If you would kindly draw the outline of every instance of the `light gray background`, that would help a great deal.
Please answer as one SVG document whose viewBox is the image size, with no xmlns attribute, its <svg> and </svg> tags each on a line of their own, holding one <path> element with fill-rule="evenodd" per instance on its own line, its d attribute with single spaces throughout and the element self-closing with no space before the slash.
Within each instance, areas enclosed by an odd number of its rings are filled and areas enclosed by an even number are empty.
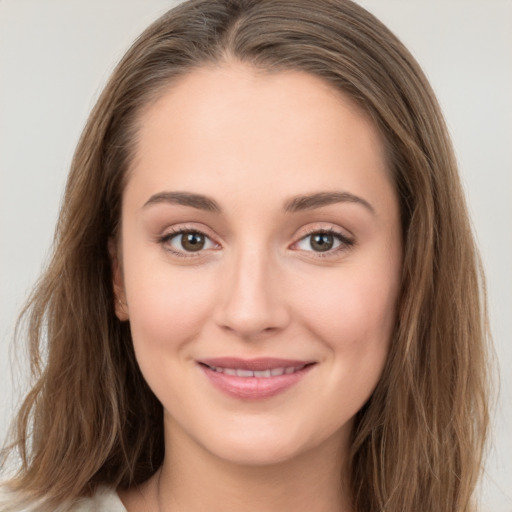
<svg viewBox="0 0 512 512">
<path fill-rule="evenodd" d="M 74 148 L 87 115 L 114 65 L 140 31 L 174 2 L 166 0 L 0 0 L 0 435 L 5 434 L 20 387 L 19 376 L 12 378 L 10 341 L 14 319 L 30 287 L 38 275 L 49 249 L 64 182 Z M 425 69 L 441 102 L 453 137 L 487 274 L 491 319 L 501 377 L 500 394 L 495 421 L 493 446 L 490 451 L 482 493 L 484 509 L 494 512 L 512 512 L 512 141 L 512 0 L 359 0 L 362 4 L 379 17 L 404 41 Z"/>
</svg>

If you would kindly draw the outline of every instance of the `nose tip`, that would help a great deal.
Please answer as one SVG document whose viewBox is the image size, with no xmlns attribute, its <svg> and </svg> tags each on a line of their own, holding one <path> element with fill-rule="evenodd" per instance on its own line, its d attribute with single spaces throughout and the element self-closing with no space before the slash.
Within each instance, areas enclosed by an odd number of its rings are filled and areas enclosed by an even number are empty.
<svg viewBox="0 0 512 512">
<path fill-rule="evenodd" d="M 217 312 L 217 324 L 224 330 L 235 334 L 241 338 L 248 340 L 254 339 L 274 333 L 284 328 L 289 321 L 289 315 L 280 290 L 280 285 L 275 270 L 270 265 L 260 262 L 256 265 L 253 260 L 252 264 L 240 264 L 230 274 L 229 278 L 225 280 Z"/>
<path fill-rule="evenodd" d="M 273 325 L 268 326 L 269 322 L 260 322 L 254 321 L 254 315 L 250 317 L 244 317 L 240 315 L 236 317 L 232 316 L 221 324 L 222 328 L 226 331 L 235 334 L 239 337 L 246 340 L 252 340 L 270 334 L 279 330 L 279 326 Z M 273 322 L 271 323 L 275 324 L 278 322 Z"/>
</svg>

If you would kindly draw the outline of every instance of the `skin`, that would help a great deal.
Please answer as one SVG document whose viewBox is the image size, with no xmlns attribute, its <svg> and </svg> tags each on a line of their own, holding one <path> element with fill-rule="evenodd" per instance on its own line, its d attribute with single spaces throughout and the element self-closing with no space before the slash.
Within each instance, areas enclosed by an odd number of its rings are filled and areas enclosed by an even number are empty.
<svg viewBox="0 0 512 512">
<path fill-rule="evenodd" d="M 119 493 L 128 510 L 218 511 L 329 511 L 350 510 L 350 501 L 343 482 L 354 415 L 369 398 L 383 371 L 395 322 L 402 253 L 398 203 L 379 133 L 369 119 L 347 98 L 316 77 L 295 70 L 269 74 L 238 62 L 197 69 L 176 83 L 141 115 L 138 143 L 123 198 L 121 238 L 111 246 L 118 317 L 130 322 L 137 359 L 145 378 L 164 407 L 166 454 L 162 469 L 142 487 Z M 315 361 L 315 365 L 297 384 L 275 396 L 260 400 L 242 400 L 227 395 L 214 387 L 196 362 L 200 358 L 229 356 L 244 358 L 271 357 Z M 294 197 L 322 192 L 340 192 L 358 197 L 298 211 L 284 211 L 283 206 Z M 178 191 L 206 195 L 218 204 L 221 213 L 154 199 L 159 194 Z M 187 252 L 175 230 L 200 231 L 208 237 L 202 251 Z M 333 248 L 322 253 L 312 243 L 311 232 L 334 230 Z"/>
</svg>

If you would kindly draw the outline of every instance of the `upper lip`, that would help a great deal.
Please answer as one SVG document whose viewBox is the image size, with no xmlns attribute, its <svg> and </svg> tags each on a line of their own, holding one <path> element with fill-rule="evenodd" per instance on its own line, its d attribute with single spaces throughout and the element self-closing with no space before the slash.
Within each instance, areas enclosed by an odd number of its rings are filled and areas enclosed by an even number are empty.
<svg viewBox="0 0 512 512">
<path fill-rule="evenodd" d="M 245 370 L 258 371 L 271 370 L 276 368 L 299 367 L 314 363 L 316 361 L 306 360 L 297 360 L 267 357 L 263 358 L 245 359 L 233 357 L 223 357 L 219 358 L 211 358 L 198 360 L 198 363 L 213 367 L 220 368 L 241 369 Z"/>
</svg>

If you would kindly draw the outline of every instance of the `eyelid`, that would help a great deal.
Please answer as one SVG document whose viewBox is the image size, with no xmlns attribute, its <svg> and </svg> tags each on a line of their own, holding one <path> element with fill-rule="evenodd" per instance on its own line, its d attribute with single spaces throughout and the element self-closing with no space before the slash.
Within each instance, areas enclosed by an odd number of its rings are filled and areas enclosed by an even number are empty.
<svg viewBox="0 0 512 512">
<path fill-rule="evenodd" d="M 158 236 L 156 241 L 163 246 L 164 250 L 176 256 L 184 258 L 197 258 L 203 256 L 206 251 L 216 250 L 221 246 L 212 235 L 209 234 L 209 230 L 195 226 L 188 225 L 179 225 L 170 227 L 164 230 L 162 234 Z M 174 238 L 185 233 L 196 233 L 201 235 L 211 241 L 216 247 L 214 248 L 201 249 L 197 251 L 181 251 L 171 247 L 168 242 Z"/>
<path fill-rule="evenodd" d="M 323 252 L 319 251 L 299 249 L 293 249 L 298 250 L 304 253 L 309 253 L 308 256 L 315 258 L 323 258 L 336 257 L 342 252 L 347 251 L 355 245 L 355 239 L 351 236 L 346 235 L 341 229 L 331 225 L 326 227 L 322 226 L 316 226 L 308 228 L 305 232 L 301 233 L 300 237 L 289 247 L 292 248 L 307 238 L 315 234 L 328 234 L 333 236 L 341 243 L 336 247 Z"/>
<path fill-rule="evenodd" d="M 222 248 L 222 244 L 219 243 L 216 236 L 212 236 L 209 229 L 205 227 L 194 225 L 184 224 L 169 227 L 158 236 L 156 241 L 163 246 L 164 250 L 179 257 L 186 258 L 198 258 L 205 255 L 206 252 Z M 309 253 L 307 257 L 320 258 L 325 258 L 338 256 L 342 252 L 349 250 L 356 242 L 353 235 L 348 235 L 340 228 L 332 225 L 324 226 L 315 225 L 307 228 L 300 235 L 288 248 L 299 251 L 303 253 Z M 177 250 L 165 244 L 173 238 L 184 233 L 197 233 L 202 235 L 211 241 L 215 246 L 214 248 L 200 249 L 196 251 Z M 334 236 L 339 242 L 338 246 L 322 252 L 313 250 L 297 249 L 296 246 L 305 239 L 315 234 L 328 234 Z"/>
</svg>

